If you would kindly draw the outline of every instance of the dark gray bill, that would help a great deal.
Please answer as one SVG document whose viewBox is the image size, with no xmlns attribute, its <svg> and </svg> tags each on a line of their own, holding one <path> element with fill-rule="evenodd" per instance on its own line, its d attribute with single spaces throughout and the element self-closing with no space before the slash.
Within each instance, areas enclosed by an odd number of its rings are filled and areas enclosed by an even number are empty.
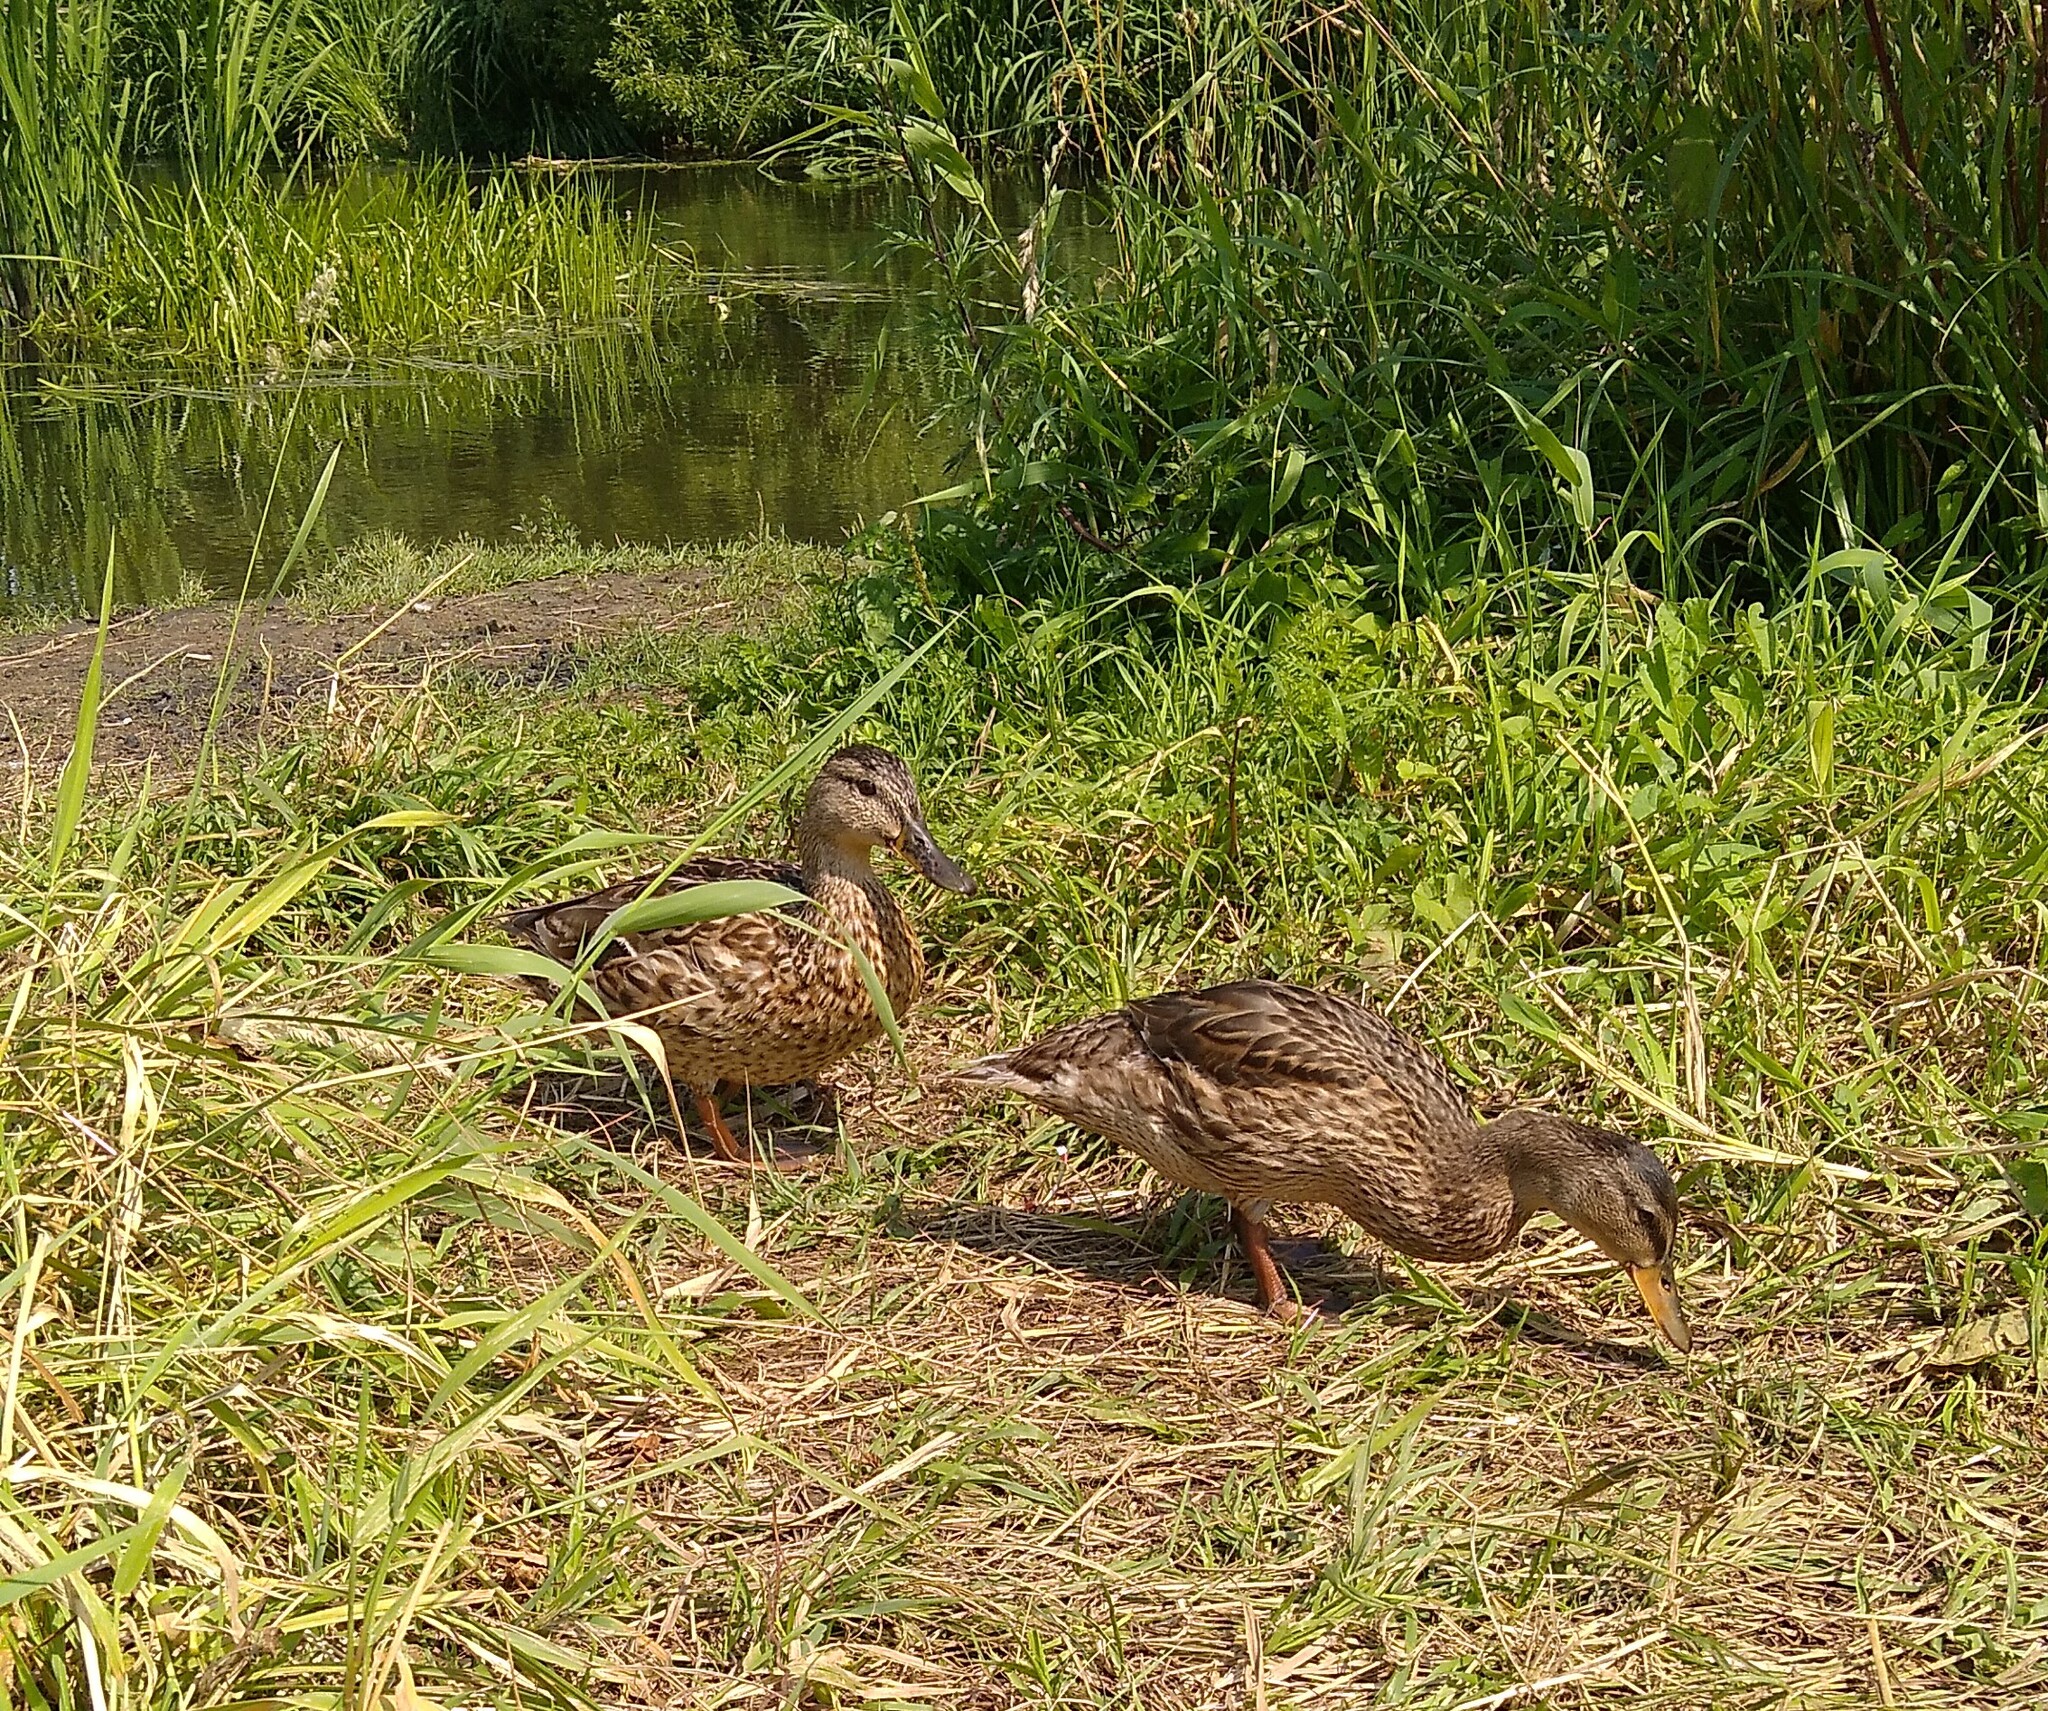
<svg viewBox="0 0 2048 1711">
<path fill-rule="evenodd" d="M 932 884 L 966 896 L 973 896 L 978 889 L 976 882 L 937 846 L 927 830 L 920 824 L 912 823 L 906 827 L 898 846 L 900 851 Z"/>
</svg>

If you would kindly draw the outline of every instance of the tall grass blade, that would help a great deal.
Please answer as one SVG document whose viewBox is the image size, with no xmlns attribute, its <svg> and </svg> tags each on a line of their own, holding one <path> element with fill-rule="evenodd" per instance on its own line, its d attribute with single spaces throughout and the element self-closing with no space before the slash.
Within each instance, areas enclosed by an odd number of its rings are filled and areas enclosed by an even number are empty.
<svg viewBox="0 0 2048 1711">
<path fill-rule="evenodd" d="M 53 887 L 58 883 L 64 862 L 81 821 L 90 784 L 94 744 L 99 718 L 106 642 L 113 606 L 115 547 L 110 540 L 108 562 L 103 576 L 98 626 L 81 693 L 71 749 L 59 781 L 48 839 L 48 872 Z"/>
</svg>

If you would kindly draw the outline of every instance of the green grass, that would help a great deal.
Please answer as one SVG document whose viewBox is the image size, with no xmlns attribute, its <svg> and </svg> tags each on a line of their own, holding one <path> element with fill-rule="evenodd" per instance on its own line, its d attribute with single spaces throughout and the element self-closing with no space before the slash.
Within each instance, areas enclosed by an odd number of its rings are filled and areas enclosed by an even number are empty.
<svg viewBox="0 0 2048 1711">
<path fill-rule="evenodd" d="M 990 604 L 950 628 L 858 725 L 913 760 L 938 837 L 983 879 L 981 899 L 914 898 L 938 981 L 911 1034 L 915 1081 L 878 1052 L 847 1067 L 835 1155 L 788 1174 L 725 1174 L 633 1124 L 607 1147 L 520 1105 L 553 1026 L 493 982 L 425 965 L 480 912 L 646 858 L 576 840 L 595 830 L 681 839 L 736 811 L 725 840 L 774 849 L 790 798 L 759 787 L 932 634 L 917 577 L 864 566 L 821 581 L 806 612 L 716 649 L 646 635 L 603 645 L 560 685 L 441 678 L 431 691 L 360 688 L 289 746 L 207 774 L 182 798 L 38 797 L 1 851 L 8 1019 L 0 1037 L 0 1310 L 13 1476 L 0 1495 L 13 1702 L 85 1705 L 86 1630 L 132 1703 L 371 1700 L 404 1677 L 437 1703 L 709 1702 L 744 1686 L 814 1702 L 1469 1706 L 1533 1681 L 1522 1703 L 2011 1706 L 2048 1687 L 2048 1566 L 2033 1509 L 2048 1468 L 2048 1156 L 2043 1155 L 2041 932 L 2048 915 L 2048 773 L 2034 658 L 1812 602 L 1774 613 L 1526 574 L 1394 615 L 1340 602 L 1275 629 L 1165 594 L 1131 607 Z M 1256 1319 L 1214 1204 L 1178 1201 L 1130 1160 L 1008 1106 L 961 1108 L 933 1070 L 1130 992 L 1257 970 L 1370 989 L 1443 1050 L 1482 1101 L 1551 1100 L 1645 1134 L 1676 1165 L 1693 1219 L 1680 1268 L 1699 1350 L 1671 1361 L 1607 1264 L 1551 1224 L 1477 1272 L 1406 1267 L 1317 1212 L 1293 1220 L 1333 1246 L 1299 1275 L 1351 1301 L 1302 1334 Z M 235 1629 L 205 1526 L 241 1572 Z"/>
<path fill-rule="evenodd" d="M 800 595 L 805 585 L 844 562 L 835 553 L 774 537 L 762 537 L 685 550 L 630 544 L 598 546 L 581 542 L 559 517 L 546 511 L 523 527 L 521 540 L 495 543 L 460 538 L 426 547 L 389 532 L 368 536 L 319 561 L 293 583 L 287 596 L 294 609 L 315 617 L 384 608 L 410 601 L 489 592 L 558 577 L 601 574 L 647 575 L 694 562 L 715 566 L 719 596 L 756 612 L 773 611 Z"/>
<path fill-rule="evenodd" d="M 10 8 L 0 32 L 0 333 L 35 357 L 183 359 L 215 367 L 277 369 L 431 351 L 445 355 L 586 327 L 649 320 L 682 273 L 682 261 L 591 183 L 500 173 L 476 184 L 446 159 L 403 171 L 333 168 L 402 149 L 410 109 L 425 104 L 448 22 L 410 0 L 210 0 L 167 8 L 151 0 L 33 0 Z"/>
<path fill-rule="evenodd" d="M 658 242 L 651 227 L 588 183 L 499 174 L 474 185 L 452 168 L 419 168 L 281 185 L 259 182 L 217 192 L 198 182 L 169 183 L 140 196 L 86 285 L 29 324 L 44 349 L 74 357 L 172 359 L 279 372 L 421 353 L 461 354 L 554 338 L 575 330 L 654 322 L 688 275 L 688 258 Z"/>
<path fill-rule="evenodd" d="M 1584 529 L 1641 523 L 1637 555 L 1666 590 L 1796 595 L 1816 538 L 1846 550 L 1880 546 L 1924 575 L 1964 564 L 1985 595 L 2038 603 L 2048 566 L 2042 397 L 2048 394 L 2048 113 L 2040 104 L 2048 42 L 1916 0 L 1822 9 L 1712 4 L 1686 12 L 1621 0 L 1568 10 L 1422 0 L 1344 16 L 1285 0 L 1073 9 L 1021 1 L 1015 8 L 855 7 L 865 24 L 813 31 L 812 58 L 847 85 L 833 135 L 850 153 L 905 174 L 926 203 L 912 241 L 937 263 L 971 510 L 927 551 L 970 588 L 1030 595 L 1075 575 L 1285 587 L 1327 564 L 1393 592 L 1420 578 L 1513 575 L 1523 549 L 1597 569 Z M 1092 161 L 1115 264 L 1048 260 L 1056 197 L 1020 232 L 994 215 L 968 155 L 1025 138 L 1050 187 Z M 1552 512 L 1533 416 L 1590 459 L 1587 523 Z"/>
<path fill-rule="evenodd" d="M 946 116 L 1031 110 L 998 25 L 976 35 L 968 105 L 897 19 L 813 39 L 873 101 L 848 134 L 918 180 L 977 464 L 962 499 L 733 640 L 628 634 L 535 682 L 505 673 L 342 683 L 268 751 L 204 755 L 177 788 L 91 774 L 88 718 L 64 776 L 23 780 L 0 857 L 0 1620 L 5 1705 L 873 1704 L 2012 1707 L 2048 1690 L 2048 1113 L 2041 971 L 2048 896 L 2039 498 L 2038 40 L 1900 2 L 1823 14 L 1708 7 L 1675 38 L 1662 11 L 1405 7 L 1355 35 L 1277 3 L 1097 13 L 1070 88 L 1112 188 L 1118 267 L 1090 282 L 1036 271 L 989 210 Z M 1673 1163 L 1691 1219 L 1678 1265 L 1697 1350 L 1668 1357 L 1608 1263 L 1548 1222 L 1480 1269 L 1408 1267 L 1314 1208 L 1291 1217 L 1324 1247 L 1296 1275 L 1342 1300 L 1301 1332 L 1255 1318 L 1216 1204 L 1176 1196 L 1101 1142 L 948 1091 L 942 1066 L 1139 992 L 1257 971 L 1368 991 L 1442 1050 L 1479 1103 L 1548 1102 L 1644 1135 Z M 984 881 L 972 902 L 912 894 L 937 977 L 903 1067 L 879 1051 L 846 1066 L 827 1155 L 789 1173 L 730 1174 L 684 1151 L 618 1087 L 566 1111 L 600 1044 L 507 988 L 488 917 L 705 837 L 772 851 L 811 753 L 852 727 L 912 759 L 939 839 Z M 355 207 L 340 190 L 258 227 L 175 202 L 141 260 L 98 269 L 137 214 L 95 228 L 17 309 L 154 277 L 162 290 L 100 320 L 261 362 L 265 342 L 493 337 L 610 299 L 525 205 L 449 204 L 445 280 L 362 235 L 375 267 L 301 314 Z M 326 612 L 578 564 L 561 541 L 499 559 L 381 541 L 312 579 L 301 598 Z M 77 232 L 111 206 L 93 148 L 0 158 Z M 194 155 L 245 162 L 264 139 L 221 106 Z M 76 31 L 54 58 L 81 87 L 102 73 Z"/>
</svg>

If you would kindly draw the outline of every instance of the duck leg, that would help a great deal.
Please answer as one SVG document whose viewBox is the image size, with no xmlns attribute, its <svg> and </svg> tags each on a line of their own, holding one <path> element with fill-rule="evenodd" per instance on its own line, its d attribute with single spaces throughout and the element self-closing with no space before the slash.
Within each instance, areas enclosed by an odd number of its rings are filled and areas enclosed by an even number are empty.
<svg viewBox="0 0 2048 1711">
<path fill-rule="evenodd" d="M 1313 1310 L 1305 1308 L 1291 1297 L 1282 1274 L 1271 1252 L 1262 1216 L 1244 1207 L 1233 1206 L 1233 1223 L 1239 1242 L 1252 1271 L 1261 1310 L 1288 1323 L 1313 1316 Z"/>
<path fill-rule="evenodd" d="M 699 1089 L 692 1089 L 697 1112 L 708 1132 L 714 1147 L 720 1157 L 730 1162 L 739 1163 L 745 1162 L 745 1156 L 737 1139 L 723 1117 L 710 1092 Z"/>
</svg>

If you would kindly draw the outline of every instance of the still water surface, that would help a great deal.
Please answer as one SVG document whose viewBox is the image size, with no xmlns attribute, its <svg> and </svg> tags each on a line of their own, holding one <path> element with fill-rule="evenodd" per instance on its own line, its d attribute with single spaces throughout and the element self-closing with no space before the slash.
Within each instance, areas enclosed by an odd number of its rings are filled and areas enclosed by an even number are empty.
<svg viewBox="0 0 2048 1711">
<path fill-rule="evenodd" d="M 271 513 L 262 577 L 280 558 L 331 450 L 342 447 L 315 539 L 330 547 L 385 529 L 429 541 L 464 535 L 503 541 L 537 525 L 564 522 L 589 541 L 712 542 L 766 528 L 825 543 L 942 482 L 948 446 L 929 429 L 929 377 L 912 269 L 880 241 L 895 212 L 889 186 L 778 182 L 744 166 L 651 173 L 619 187 L 697 257 L 704 295 L 678 303 L 658 327 L 578 337 L 546 348 L 396 369 L 206 386 L 158 373 L 74 375 L 0 368 L 0 603 L 88 609 L 112 546 L 120 602 L 170 601 L 196 588 L 230 594 L 241 584 L 267 500 Z"/>
</svg>

